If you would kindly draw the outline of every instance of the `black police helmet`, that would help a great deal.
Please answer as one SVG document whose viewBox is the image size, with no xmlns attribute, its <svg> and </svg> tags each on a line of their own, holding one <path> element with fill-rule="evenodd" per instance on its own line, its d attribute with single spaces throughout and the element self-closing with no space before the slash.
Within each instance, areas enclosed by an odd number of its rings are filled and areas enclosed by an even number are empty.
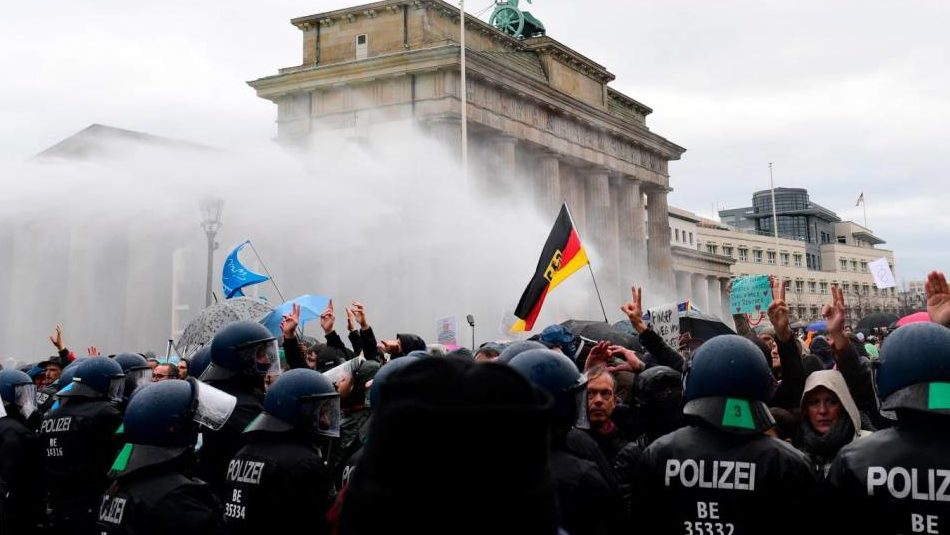
<svg viewBox="0 0 950 535">
<path fill-rule="evenodd" d="M 569 358 L 561 353 L 547 349 L 529 349 L 512 358 L 508 364 L 535 385 L 552 396 L 554 403 L 554 416 L 556 423 L 563 425 L 572 425 L 576 427 L 585 428 L 589 426 L 587 419 L 586 378 Z"/>
<path fill-rule="evenodd" d="M 211 345 L 209 344 L 200 348 L 193 353 L 189 360 L 189 375 L 199 378 L 211 363 Z"/>
<path fill-rule="evenodd" d="M 369 397 L 370 407 L 374 409 L 378 408 L 381 402 L 380 395 L 382 386 L 387 380 L 387 378 L 399 370 L 419 360 L 419 357 L 412 355 L 408 355 L 397 359 L 393 360 L 380 368 L 373 378 L 373 382 L 370 389 Z"/>
<path fill-rule="evenodd" d="M 265 431 L 283 432 L 295 429 L 324 436 L 339 437 L 340 413 L 340 404 L 339 395 L 330 380 L 321 373 L 307 368 L 297 368 L 283 374 L 269 387 L 264 400 L 264 411 L 246 428 L 244 432 Z"/>
<path fill-rule="evenodd" d="M 33 385 L 34 383 L 28 374 L 19 370 L 11 369 L 0 371 L 0 398 L 5 403 L 16 403 L 16 387 L 22 385 Z"/>
<path fill-rule="evenodd" d="M 120 353 L 112 357 L 120 366 L 124 372 L 141 369 L 148 368 L 150 367 L 147 360 L 142 355 L 134 353 Z"/>
<path fill-rule="evenodd" d="M 539 342 L 530 340 L 515 341 L 503 348 L 496 360 L 497 363 L 507 364 L 516 356 L 521 353 L 533 349 L 547 349 L 547 346 Z"/>
<path fill-rule="evenodd" d="M 167 380 L 150 384 L 138 390 L 130 400 L 123 419 L 125 437 L 127 441 L 134 444 L 167 447 L 184 447 L 191 446 L 197 438 L 198 426 L 193 420 L 195 398 L 192 385 L 188 381 L 180 380 Z"/>
<path fill-rule="evenodd" d="M 684 396 L 687 402 L 683 410 L 684 414 L 696 417 L 718 428 L 739 433 L 760 433 L 775 424 L 766 404 L 772 395 L 773 377 L 759 349 L 752 341 L 738 335 L 722 335 L 705 342 L 694 354 L 686 376 Z"/>
<path fill-rule="evenodd" d="M 267 343 L 273 342 L 277 339 L 268 329 L 259 323 L 247 320 L 243 320 L 228 324 L 216 333 L 211 344 L 211 365 L 202 373 L 201 380 L 223 380 L 242 374 L 264 374 L 273 366 L 277 358 L 276 344 L 267 351 L 268 363 L 262 367 L 256 360 L 256 348 Z"/>
<path fill-rule="evenodd" d="M 906 325 L 898 329 L 886 339 L 880 353 L 877 378 L 878 390 L 884 410 L 911 409 L 937 413 L 950 414 L 950 329 L 939 324 L 927 322 L 921 322 Z"/>
<path fill-rule="evenodd" d="M 70 397 L 74 396 L 92 398 L 102 398 L 115 401 L 121 401 L 124 388 L 124 376 L 121 366 L 112 359 L 104 357 L 93 357 L 85 361 L 77 367 L 71 383 L 67 384 L 56 394 L 60 397 Z"/>
</svg>

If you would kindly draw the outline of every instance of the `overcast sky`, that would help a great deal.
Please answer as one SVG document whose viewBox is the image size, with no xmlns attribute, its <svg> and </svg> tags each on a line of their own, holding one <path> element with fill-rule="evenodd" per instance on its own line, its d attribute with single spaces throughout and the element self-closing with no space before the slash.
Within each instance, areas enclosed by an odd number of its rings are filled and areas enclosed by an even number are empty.
<svg viewBox="0 0 950 535">
<path fill-rule="evenodd" d="M 776 186 L 808 187 L 812 200 L 861 223 L 863 217 L 854 200 L 864 191 L 870 227 L 896 252 L 899 279 L 920 279 L 928 268 L 949 269 L 950 196 L 945 162 L 950 144 L 950 41 L 945 26 L 950 17 L 950 2 L 940 0 L 896 2 L 843 0 L 753 1 L 601 1 L 538 0 L 529 9 L 546 24 L 549 35 L 607 67 L 617 78 L 612 86 L 655 109 L 647 121 L 653 131 L 689 149 L 681 161 L 671 164 L 672 204 L 709 216 L 714 208 L 750 205 L 752 190 L 768 188 L 768 162 L 774 162 Z M 66 1 L 36 0 L 11 7 L 0 21 L 0 159 L 23 159 L 94 122 L 222 146 L 248 145 L 265 141 L 275 135 L 275 106 L 256 97 L 245 82 L 300 63 L 300 33 L 288 19 L 356 4 L 350 0 L 189 1 L 131 2 L 116 0 Z M 468 0 L 467 11 L 474 15 L 492 2 Z"/>
</svg>

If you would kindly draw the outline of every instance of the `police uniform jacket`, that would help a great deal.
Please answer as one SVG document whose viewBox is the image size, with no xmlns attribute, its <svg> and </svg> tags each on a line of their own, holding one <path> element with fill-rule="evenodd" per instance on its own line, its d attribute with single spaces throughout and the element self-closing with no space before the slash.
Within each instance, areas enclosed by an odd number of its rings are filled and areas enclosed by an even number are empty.
<svg viewBox="0 0 950 535">
<path fill-rule="evenodd" d="M 925 421 L 905 422 L 911 415 L 901 415 L 901 423 L 896 427 L 876 432 L 841 449 L 828 474 L 836 512 L 840 512 L 840 517 L 836 519 L 839 526 L 855 532 L 890 534 L 907 533 L 950 533 L 950 433 L 947 416 L 935 416 Z"/>
<path fill-rule="evenodd" d="M 300 434 L 291 432 L 247 432 L 248 441 L 226 466 L 226 487 L 223 516 L 225 532 L 232 534 L 295 533 L 304 528 L 307 533 L 319 534 L 328 532 L 325 516 L 332 503 L 331 492 L 332 484 L 319 450 Z"/>
<path fill-rule="evenodd" d="M 233 381 L 208 381 L 211 385 L 237 398 L 235 409 L 222 428 L 216 431 L 205 428 L 202 432 L 202 445 L 199 451 L 199 459 L 196 475 L 201 479 L 207 482 L 223 501 L 224 479 L 229 461 L 245 442 L 242 434 L 247 425 L 263 410 L 262 397 L 260 392 L 232 380 Z"/>
<path fill-rule="evenodd" d="M 207 484 L 197 479 L 186 476 L 168 462 L 143 468 L 117 478 L 102 497 L 97 510 L 97 528 L 102 535 L 143 535 L 147 534 L 200 535 L 212 535 L 220 523 L 221 508 L 220 503 Z"/>
<path fill-rule="evenodd" d="M 43 505 L 43 478 L 37 477 L 35 470 L 42 466 L 43 455 L 38 437 L 15 416 L 11 415 L 0 419 L 0 500 L 4 519 L 0 524 L 0 533 L 33 533 L 33 529 L 40 523 L 45 512 Z"/>
<path fill-rule="evenodd" d="M 112 403 L 103 400 L 80 397 L 71 397 L 63 401 L 60 407 L 45 414 L 40 426 L 41 447 L 45 452 L 45 466 L 47 477 L 49 507 L 55 516 L 65 515 L 71 518 L 82 518 L 93 521 L 93 511 L 108 483 L 107 474 L 120 446 L 120 438 L 115 434 L 122 422 L 122 415 Z"/>
<path fill-rule="evenodd" d="M 704 426 L 693 425 L 685 427 L 657 439 L 643 452 L 638 463 L 634 499 L 636 510 L 645 513 L 636 517 L 643 525 L 642 533 L 675 533 L 687 535 L 728 535 L 802 533 L 800 522 L 802 515 L 783 515 L 781 511 L 806 511 L 802 505 L 815 491 L 817 480 L 804 455 L 786 443 L 760 434 L 741 434 Z"/>
</svg>

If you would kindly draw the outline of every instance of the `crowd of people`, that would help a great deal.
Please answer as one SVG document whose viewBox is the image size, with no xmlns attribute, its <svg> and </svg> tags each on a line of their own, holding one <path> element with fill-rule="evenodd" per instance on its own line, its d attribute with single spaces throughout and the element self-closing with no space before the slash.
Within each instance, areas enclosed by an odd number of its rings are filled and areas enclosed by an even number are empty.
<svg viewBox="0 0 950 535">
<path fill-rule="evenodd" d="M 132 352 L 103 355 L 94 346 L 78 357 L 66 347 L 60 326 L 50 338 L 58 354 L 34 365 L 0 371 L 0 533 L 23 534 L 479 533 L 742 535 L 784 533 L 950 533 L 950 289 L 942 273 L 932 272 L 926 285 L 930 320 L 868 336 L 847 329 L 843 294 L 836 287 L 823 311 L 828 331 L 816 335 L 793 332 L 782 285 L 776 282 L 767 315 L 771 328 L 757 333 L 738 320 L 738 335 L 720 335 L 683 348 L 671 347 L 649 326 L 638 287 L 622 306 L 643 351 L 602 340 L 588 340 L 556 324 L 527 341 L 484 343 L 475 350 L 434 348 L 412 333 L 378 341 L 361 302 L 346 308 L 347 343 L 337 332 L 333 304 L 319 317 L 324 341 L 298 335 L 300 308 L 282 317 L 280 337 L 252 320 L 224 325 L 207 345 L 175 364 Z"/>
</svg>

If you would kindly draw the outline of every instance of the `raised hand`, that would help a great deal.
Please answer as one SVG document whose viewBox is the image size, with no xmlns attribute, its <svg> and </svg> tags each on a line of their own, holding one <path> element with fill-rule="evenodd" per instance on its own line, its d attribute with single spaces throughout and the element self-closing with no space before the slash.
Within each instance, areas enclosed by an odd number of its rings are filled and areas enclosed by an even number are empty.
<svg viewBox="0 0 950 535">
<path fill-rule="evenodd" d="M 299 324 L 299 320 L 301 307 L 298 303 L 293 303 L 291 313 L 283 315 L 280 326 L 282 332 L 285 340 L 295 339 L 296 335 L 296 330 Z"/>
<path fill-rule="evenodd" d="M 49 336 L 50 341 L 55 347 L 58 351 L 62 351 L 65 347 L 63 340 L 62 328 L 62 324 L 57 324 L 55 328 L 54 334 Z"/>
<path fill-rule="evenodd" d="M 610 352 L 609 350 L 610 344 L 604 340 L 596 344 L 590 351 L 586 360 L 584 371 L 586 371 L 598 365 L 605 365 L 610 356 Z"/>
<path fill-rule="evenodd" d="M 637 373 L 641 372 L 646 368 L 645 364 L 634 351 L 619 345 L 612 345 L 607 349 L 612 357 L 619 357 L 624 359 L 625 363 L 619 366 L 611 367 L 607 368 L 610 372 L 625 370 Z"/>
<path fill-rule="evenodd" d="M 365 308 L 363 304 L 359 302 L 353 302 L 351 305 L 351 309 L 355 319 L 360 325 L 361 329 L 365 330 L 369 327 L 365 311 Z"/>
<path fill-rule="evenodd" d="M 332 300 L 330 300 L 328 306 L 320 315 L 320 324 L 326 334 L 333 332 L 335 324 L 335 314 Z"/>
<path fill-rule="evenodd" d="M 356 322 L 354 314 L 351 308 L 347 306 L 344 307 L 346 316 L 347 328 L 348 331 L 352 331 L 356 329 Z"/>
<path fill-rule="evenodd" d="M 100 351 L 99 350 L 96 346 L 91 346 L 87 348 L 87 355 L 90 357 L 97 357 L 101 355 Z"/>
<path fill-rule="evenodd" d="M 830 337 L 836 350 L 840 351 L 845 349 L 850 343 L 847 337 L 844 333 L 845 309 L 845 304 L 843 291 L 835 285 L 831 287 L 832 303 L 824 305 L 822 311 L 822 315 L 825 319 L 827 323 L 826 327 Z"/>
<path fill-rule="evenodd" d="M 632 300 L 622 305 L 621 310 L 628 318 L 637 333 L 641 333 L 648 329 L 642 318 L 642 289 L 635 286 L 631 288 L 632 292 Z"/>
<path fill-rule="evenodd" d="M 767 314 L 770 322 L 775 330 L 776 336 L 781 342 L 787 342 L 792 339 L 793 333 L 790 327 L 790 312 L 785 300 L 785 287 L 781 279 L 770 277 L 773 296 L 773 301 L 767 309 Z"/>
<path fill-rule="evenodd" d="M 945 276 L 942 272 L 932 271 L 928 275 L 925 285 L 925 289 L 927 298 L 927 308 L 931 321 L 937 323 L 950 327 L 950 287 L 947 282 Z"/>
</svg>

